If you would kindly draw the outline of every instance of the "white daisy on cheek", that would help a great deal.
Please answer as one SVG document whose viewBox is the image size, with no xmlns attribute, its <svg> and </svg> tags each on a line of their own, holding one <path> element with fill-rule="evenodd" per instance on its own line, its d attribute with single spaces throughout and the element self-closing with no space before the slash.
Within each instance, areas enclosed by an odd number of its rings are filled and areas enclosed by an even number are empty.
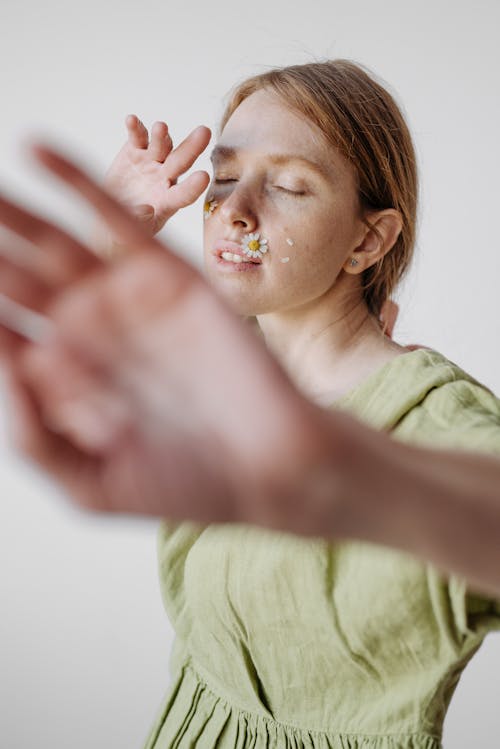
<svg viewBox="0 0 500 749">
<path fill-rule="evenodd" d="M 204 204 L 203 213 L 204 216 L 204 220 L 207 220 L 214 211 L 218 205 L 217 201 L 213 199 L 207 199 Z"/>
<path fill-rule="evenodd" d="M 245 235 L 240 243 L 244 254 L 252 258 L 261 258 L 268 250 L 268 240 L 260 237 L 260 233 L 250 233 Z"/>
</svg>

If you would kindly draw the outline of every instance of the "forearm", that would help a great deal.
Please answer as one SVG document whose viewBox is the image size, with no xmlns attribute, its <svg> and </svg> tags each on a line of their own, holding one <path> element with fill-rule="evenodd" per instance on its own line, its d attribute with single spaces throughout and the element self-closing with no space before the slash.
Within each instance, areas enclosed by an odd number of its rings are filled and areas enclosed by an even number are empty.
<svg viewBox="0 0 500 749">
<path fill-rule="evenodd" d="M 407 446 L 375 432 L 367 432 L 359 453 L 359 465 L 354 461 L 346 484 L 353 511 L 347 515 L 347 534 L 407 551 L 435 564 L 446 572 L 463 575 L 478 592 L 500 595 L 500 460 L 482 455 L 423 449 Z"/>
</svg>

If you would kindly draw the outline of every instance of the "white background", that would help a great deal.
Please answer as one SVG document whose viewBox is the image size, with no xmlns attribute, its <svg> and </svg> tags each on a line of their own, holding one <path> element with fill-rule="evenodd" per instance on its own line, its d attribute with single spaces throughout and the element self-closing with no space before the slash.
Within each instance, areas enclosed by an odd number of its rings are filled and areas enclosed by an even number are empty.
<svg viewBox="0 0 500 749">
<path fill-rule="evenodd" d="M 214 126 L 222 110 L 221 98 L 235 81 L 271 66 L 329 57 L 348 57 L 366 64 L 391 84 L 405 108 L 416 142 L 422 174 L 422 198 L 417 261 L 400 297 L 402 310 L 396 336 L 402 343 L 421 342 L 438 349 L 500 393 L 498 279 L 500 270 L 498 217 L 500 156 L 499 43 L 500 5 L 494 0 L 470 3 L 457 0 L 427 2 L 332 0 L 291 4 L 290 0 L 262 0 L 170 3 L 166 0 L 87 0 L 78 4 L 62 0 L 2 0 L 0 15 L 0 156 L 2 189 L 24 196 L 83 232 L 87 215 L 30 168 L 18 145 L 32 133 L 46 132 L 56 141 L 74 146 L 99 175 L 124 138 L 123 118 L 133 110 L 148 124 L 166 118 L 176 141 L 199 122 Z M 71 509 L 49 484 L 8 452 L 3 436 L 0 448 L 0 685 L 1 747 L 19 749 L 34 746 L 53 749 L 139 748 L 168 683 L 167 663 L 172 634 L 161 606 L 156 578 L 155 523 L 91 518 Z M 500 635 L 491 635 L 465 674 L 452 703 L 445 731 L 445 749 L 496 745 L 500 731 Z M 200 204 L 175 219 L 168 231 L 195 261 L 200 255 Z"/>
</svg>

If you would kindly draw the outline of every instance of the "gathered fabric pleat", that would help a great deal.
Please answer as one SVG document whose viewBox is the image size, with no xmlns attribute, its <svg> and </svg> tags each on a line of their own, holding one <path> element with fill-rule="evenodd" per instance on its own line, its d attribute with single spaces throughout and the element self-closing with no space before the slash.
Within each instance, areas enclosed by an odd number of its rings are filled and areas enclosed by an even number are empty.
<svg viewBox="0 0 500 749">
<path fill-rule="evenodd" d="M 212 524 L 202 527 L 191 524 L 164 523 L 159 538 L 160 573 L 164 602 L 176 635 L 170 666 L 176 677 L 159 720 L 146 745 L 147 749 L 219 748 L 224 749 L 439 749 L 446 711 L 460 675 L 488 632 L 500 629 L 500 601 L 470 591 L 466 579 L 449 575 L 405 552 L 362 541 L 307 538 L 244 524 Z M 392 435 L 395 440 L 441 449 L 467 449 L 500 456 L 500 399 L 439 353 L 421 349 L 393 358 L 333 405 Z"/>
<path fill-rule="evenodd" d="M 439 737 L 423 733 L 372 735 L 361 735 L 346 733 L 328 733 L 304 729 L 274 721 L 266 715 L 259 715 L 240 710 L 230 705 L 221 697 L 215 694 L 196 672 L 192 665 L 188 664 L 182 668 L 176 681 L 172 684 L 165 706 L 144 749 L 441 749 L 441 743 Z"/>
</svg>

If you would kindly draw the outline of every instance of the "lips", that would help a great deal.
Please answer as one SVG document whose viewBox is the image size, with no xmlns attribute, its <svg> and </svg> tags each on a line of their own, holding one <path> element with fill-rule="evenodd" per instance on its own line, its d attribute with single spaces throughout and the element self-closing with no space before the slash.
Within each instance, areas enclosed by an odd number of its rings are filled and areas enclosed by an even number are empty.
<svg viewBox="0 0 500 749">
<path fill-rule="evenodd" d="M 240 244 L 226 240 L 216 241 L 214 245 L 213 253 L 219 260 L 223 260 L 227 262 L 245 263 L 257 265 L 262 263 L 261 259 L 254 258 L 250 258 L 244 253 Z M 237 259 L 228 257 L 230 256 L 236 256 Z M 224 254 L 227 257 L 223 257 Z"/>
</svg>

